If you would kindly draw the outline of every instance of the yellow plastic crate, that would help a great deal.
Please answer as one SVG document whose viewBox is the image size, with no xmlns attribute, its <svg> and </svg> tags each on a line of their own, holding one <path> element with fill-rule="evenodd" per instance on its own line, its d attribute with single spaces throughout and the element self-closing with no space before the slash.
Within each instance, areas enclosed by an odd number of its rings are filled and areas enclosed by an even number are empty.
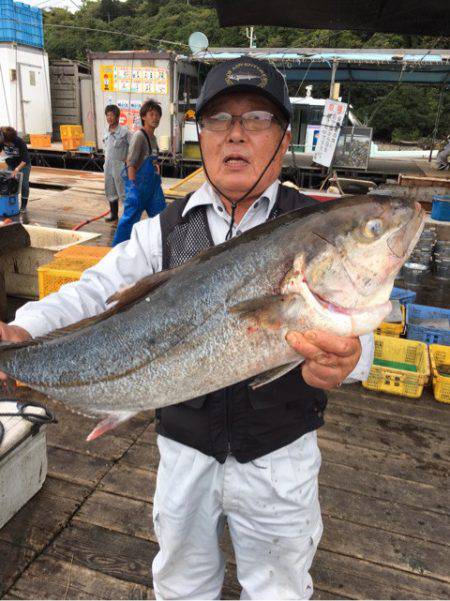
<svg viewBox="0 0 450 601">
<path fill-rule="evenodd" d="M 30 145 L 33 147 L 50 147 L 51 145 L 51 136 L 48 134 L 30 134 Z"/>
<path fill-rule="evenodd" d="M 63 257 L 56 260 L 49 264 L 38 267 L 38 274 L 39 296 L 40 299 L 54 292 L 58 291 L 61 286 L 70 282 L 76 281 L 80 279 L 84 271 L 97 263 L 99 259 L 95 257 L 76 258 L 72 257 Z"/>
<path fill-rule="evenodd" d="M 401 305 L 402 319 L 402 323 L 394 323 L 382 322 L 375 332 L 379 335 L 391 336 L 395 337 L 399 337 L 403 334 L 405 330 L 406 318 L 406 311 L 405 306 Z"/>
<path fill-rule="evenodd" d="M 75 138 L 73 137 L 83 138 L 84 136 L 83 129 L 81 125 L 60 125 L 60 132 L 61 138 Z"/>
<path fill-rule="evenodd" d="M 76 150 L 80 147 L 79 146 L 83 144 L 84 137 L 82 136 L 76 136 L 72 137 L 63 137 L 61 138 L 62 142 L 63 150 Z"/>
<path fill-rule="evenodd" d="M 78 245 L 74 245 L 55 253 L 54 258 L 56 259 L 63 258 L 88 259 L 90 258 L 95 259 L 98 261 L 108 254 L 112 247 L 98 246 Z"/>
<path fill-rule="evenodd" d="M 375 335 L 375 357 L 367 381 L 363 382 L 364 387 L 373 390 L 386 392 L 392 394 L 414 398 L 419 398 L 423 391 L 423 387 L 428 381 L 430 373 L 429 359 L 427 345 L 421 342 L 389 336 Z M 395 365 L 375 365 L 376 360 L 391 362 Z M 394 366 L 403 364 L 404 368 Z M 408 365 L 412 371 L 409 371 Z"/>
<path fill-rule="evenodd" d="M 439 373 L 438 369 L 442 364 L 450 365 L 450 346 L 434 344 L 429 345 L 430 358 L 433 380 L 433 386 L 434 396 L 437 401 L 446 403 L 450 403 L 450 373 L 448 376 Z"/>
</svg>

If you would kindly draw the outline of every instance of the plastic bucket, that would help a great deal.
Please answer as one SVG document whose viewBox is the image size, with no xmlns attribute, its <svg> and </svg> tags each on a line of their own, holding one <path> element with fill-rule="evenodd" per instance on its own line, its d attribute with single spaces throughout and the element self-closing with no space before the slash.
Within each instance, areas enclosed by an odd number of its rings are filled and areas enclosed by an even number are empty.
<svg viewBox="0 0 450 601">
<path fill-rule="evenodd" d="M 20 210 L 19 205 L 18 195 L 3 196 L 0 196 L 0 216 L 4 216 L 8 217 L 13 216 L 19 214 Z"/>
<path fill-rule="evenodd" d="M 431 217 L 436 220 L 443 221 L 450 221 L 450 196 L 437 196 L 433 196 L 432 208 Z"/>
</svg>

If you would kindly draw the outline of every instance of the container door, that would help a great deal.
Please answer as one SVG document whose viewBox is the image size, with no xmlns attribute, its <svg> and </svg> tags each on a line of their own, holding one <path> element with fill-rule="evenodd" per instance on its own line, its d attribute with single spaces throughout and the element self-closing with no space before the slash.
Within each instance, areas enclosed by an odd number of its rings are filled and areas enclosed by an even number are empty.
<svg viewBox="0 0 450 601">
<path fill-rule="evenodd" d="M 47 123 L 46 118 L 48 111 L 48 107 L 41 104 L 47 102 L 48 95 L 44 72 L 42 67 L 20 64 L 20 75 L 21 97 L 23 120 L 23 131 L 27 134 L 43 134 L 47 133 Z"/>
<path fill-rule="evenodd" d="M 87 78 L 81 78 L 80 83 L 81 104 L 82 122 L 85 141 L 93 141 L 96 146 L 97 144 L 95 126 L 95 117 L 94 100 L 92 84 L 92 77 Z"/>
</svg>

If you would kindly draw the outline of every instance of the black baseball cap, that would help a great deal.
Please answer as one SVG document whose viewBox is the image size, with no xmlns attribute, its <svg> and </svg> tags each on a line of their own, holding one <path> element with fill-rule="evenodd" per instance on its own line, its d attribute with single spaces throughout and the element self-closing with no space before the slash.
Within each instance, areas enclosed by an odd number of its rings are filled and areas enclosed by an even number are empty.
<svg viewBox="0 0 450 601">
<path fill-rule="evenodd" d="M 283 75 L 267 61 L 250 57 L 244 55 L 238 58 L 225 61 L 214 67 L 207 75 L 196 103 L 196 118 L 199 119 L 206 105 L 214 98 L 231 91 L 249 91 L 258 93 L 268 98 L 281 110 L 287 121 L 291 122 L 292 112 L 288 89 Z"/>
</svg>

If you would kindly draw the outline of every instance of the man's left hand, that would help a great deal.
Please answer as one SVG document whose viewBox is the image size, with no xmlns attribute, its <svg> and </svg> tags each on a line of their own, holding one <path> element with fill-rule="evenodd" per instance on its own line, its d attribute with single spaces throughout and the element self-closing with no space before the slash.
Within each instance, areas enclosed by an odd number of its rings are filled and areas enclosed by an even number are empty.
<svg viewBox="0 0 450 601">
<path fill-rule="evenodd" d="M 306 383 L 313 387 L 329 390 L 340 385 L 356 367 L 361 354 L 361 344 L 358 337 L 345 337 L 318 330 L 313 330 L 302 333 L 290 330 L 285 337 L 287 341 L 293 349 L 305 358 L 301 368 L 303 377 Z"/>
</svg>

